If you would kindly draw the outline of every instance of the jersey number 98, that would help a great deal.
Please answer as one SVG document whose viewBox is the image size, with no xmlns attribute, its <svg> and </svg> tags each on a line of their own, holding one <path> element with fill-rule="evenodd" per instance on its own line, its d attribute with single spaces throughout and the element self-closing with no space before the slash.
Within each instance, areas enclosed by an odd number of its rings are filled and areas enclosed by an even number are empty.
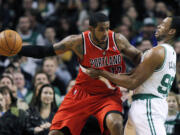
<svg viewBox="0 0 180 135">
<path fill-rule="evenodd" d="M 171 88 L 172 84 L 174 80 L 174 77 L 169 74 L 165 74 L 162 79 L 161 82 L 161 84 L 158 88 L 158 92 L 162 94 L 167 96 L 168 93 Z"/>
</svg>

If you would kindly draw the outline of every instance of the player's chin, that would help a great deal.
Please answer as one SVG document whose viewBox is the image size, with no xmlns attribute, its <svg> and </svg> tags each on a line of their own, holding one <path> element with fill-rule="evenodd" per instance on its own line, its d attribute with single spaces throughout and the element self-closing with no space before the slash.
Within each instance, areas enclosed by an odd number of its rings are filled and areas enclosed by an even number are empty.
<svg viewBox="0 0 180 135">
<path fill-rule="evenodd" d="M 99 42 L 102 43 L 106 43 L 107 39 L 103 39 Z"/>
<path fill-rule="evenodd" d="M 155 37 L 158 38 L 159 38 L 159 34 L 157 33 L 155 33 Z"/>
</svg>

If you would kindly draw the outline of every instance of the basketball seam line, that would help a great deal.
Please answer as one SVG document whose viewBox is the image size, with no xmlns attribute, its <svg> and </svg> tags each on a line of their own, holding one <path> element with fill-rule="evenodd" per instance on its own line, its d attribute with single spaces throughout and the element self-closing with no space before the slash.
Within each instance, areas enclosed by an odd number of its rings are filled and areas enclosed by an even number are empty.
<svg viewBox="0 0 180 135">
<path fill-rule="evenodd" d="M 7 51 L 8 53 L 8 50 L 7 50 L 3 47 L 0 46 L 0 47 L 3 51 Z M 1 37 L 0 39 L 1 44 L 2 42 Z"/>
<path fill-rule="evenodd" d="M 4 49 L 5 48 L 0 47 L 3 51 L 9 51 Z"/>
<path fill-rule="evenodd" d="M 18 49 L 22 47 L 20 46 L 14 50 L 13 51 L 13 52 L 18 50 L 20 50 Z"/>
<path fill-rule="evenodd" d="M 14 41 L 15 39 L 14 43 L 15 42 L 10 54 L 14 54 L 12 53 L 15 47 L 16 43 L 16 32 L 15 34 L 15 38 Z"/>
<path fill-rule="evenodd" d="M 9 49 L 10 51 L 11 49 L 9 47 L 6 37 L 5 32 L 4 30 L 4 34 L 5 40 Z M 11 55 L 11 53 L 8 54 Z"/>
</svg>

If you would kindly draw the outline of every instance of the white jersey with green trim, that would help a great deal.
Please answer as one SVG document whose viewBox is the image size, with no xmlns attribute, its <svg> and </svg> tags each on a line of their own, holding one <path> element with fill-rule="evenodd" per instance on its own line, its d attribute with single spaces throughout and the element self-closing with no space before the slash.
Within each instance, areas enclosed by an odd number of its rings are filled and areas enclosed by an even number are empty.
<svg viewBox="0 0 180 135">
<path fill-rule="evenodd" d="M 161 98 L 166 98 L 170 90 L 175 77 L 176 71 L 176 53 L 172 46 L 168 44 L 162 44 L 159 46 L 163 46 L 165 51 L 165 56 L 164 61 L 161 67 L 161 68 L 158 69 L 154 71 L 154 72 L 144 83 L 137 88 L 135 89 L 134 94 L 152 94 Z M 144 53 L 144 54 L 141 61 L 142 62 L 146 53 Z"/>
</svg>

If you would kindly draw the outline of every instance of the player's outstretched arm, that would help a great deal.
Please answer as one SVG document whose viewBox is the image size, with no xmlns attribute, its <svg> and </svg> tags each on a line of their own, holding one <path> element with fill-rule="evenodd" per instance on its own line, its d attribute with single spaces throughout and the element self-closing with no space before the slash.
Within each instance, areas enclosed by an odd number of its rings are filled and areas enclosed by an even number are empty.
<svg viewBox="0 0 180 135">
<path fill-rule="evenodd" d="M 53 50 L 53 45 L 44 46 L 32 45 L 26 45 L 28 46 L 23 46 L 21 50 L 18 54 L 18 55 L 23 56 L 37 58 L 43 58 L 48 56 L 52 56 L 56 55 L 54 49 Z"/>
<path fill-rule="evenodd" d="M 57 43 L 55 43 L 53 47 L 56 54 L 56 55 L 61 54 L 65 52 L 70 50 L 73 51 L 81 60 L 83 57 L 83 43 L 82 36 L 81 34 L 79 35 L 72 35 L 65 38 L 61 41 Z"/>
<path fill-rule="evenodd" d="M 33 45 L 23 46 L 21 50 L 18 54 L 18 55 L 30 57 L 37 58 L 43 58 L 48 56 L 52 56 L 56 55 L 61 54 L 69 50 L 74 51 L 81 59 L 83 56 L 82 38 L 81 35 L 72 35 L 65 38 L 59 42 L 54 44 L 55 45 L 47 46 L 43 46 Z"/>
<path fill-rule="evenodd" d="M 116 84 L 123 87 L 133 90 L 136 88 L 149 78 L 156 69 L 161 67 L 164 61 L 165 56 L 165 52 L 163 47 L 159 46 L 157 47 L 152 49 L 148 51 L 144 58 L 143 62 L 139 64 L 131 74 L 114 74 L 103 70 L 87 69 L 87 73 L 91 76 L 93 77 L 102 76 L 104 77 L 115 84 Z"/>
<path fill-rule="evenodd" d="M 141 59 L 142 54 L 141 51 L 140 51 L 130 44 L 128 40 L 121 34 L 120 33 L 116 33 L 115 35 L 115 39 L 119 50 L 127 57 L 132 61 L 135 66 L 139 64 Z"/>
</svg>

